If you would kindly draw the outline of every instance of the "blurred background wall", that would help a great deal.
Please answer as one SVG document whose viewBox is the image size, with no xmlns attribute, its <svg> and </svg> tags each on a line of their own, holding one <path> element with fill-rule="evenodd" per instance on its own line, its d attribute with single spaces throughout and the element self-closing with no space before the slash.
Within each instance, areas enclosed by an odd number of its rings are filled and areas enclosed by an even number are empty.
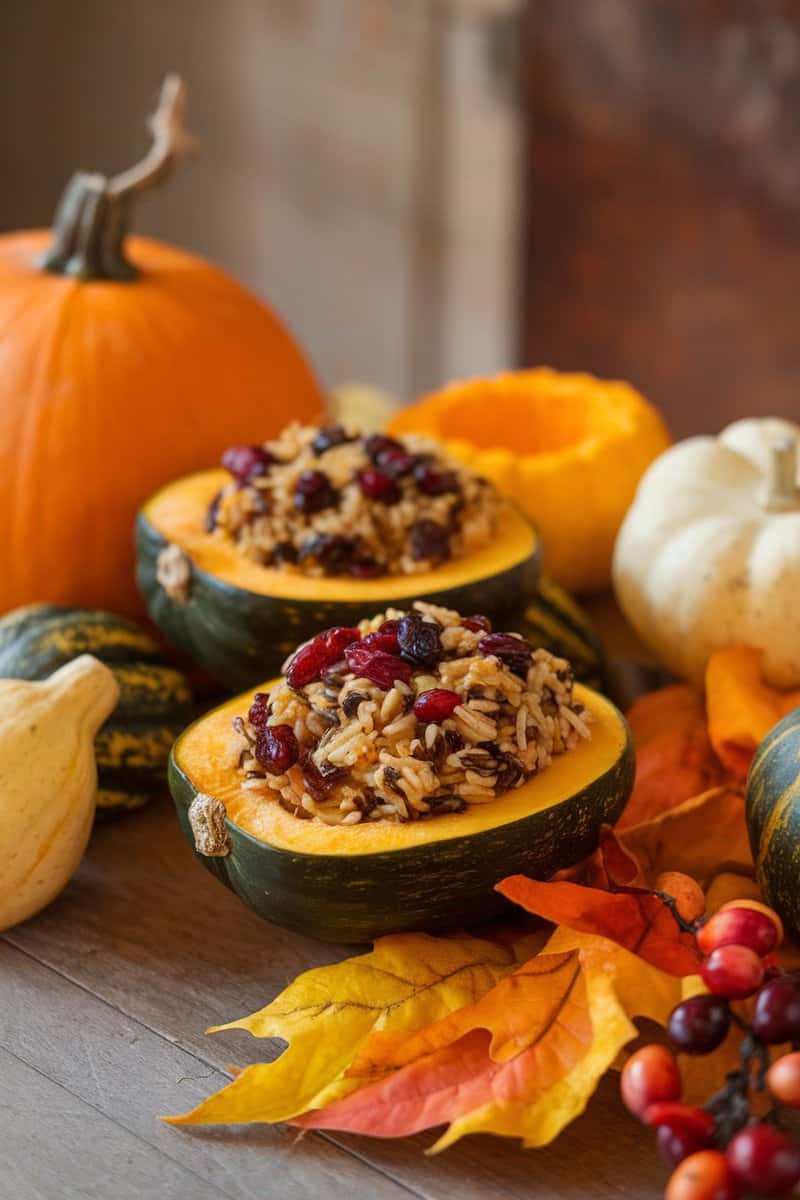
<svg viewBox="0 0 800 1200">
<path fill-rule="evenodd" d="M 146 142 L 142 124 L 166 70 L 179 70 L 190 87 L 189 122 L 203 150 L 157 195 L 141 202 L 137 228 L 195 249 L 220 261 L 276 306 L 303 339 L 325 383 L 368 378 L 406 399 L 451 377 L 529 361 L 629 378 L 665 409 L 676 434 L 715 428 L 737 415 L 772 412 L 800 417 L 800 349 L 796 300 L 800 255 L 800 0 L 3 0 L 0 63 L 5 118 L 0 129 L 0 228 L 48 223 L 62 185 L 76 166 L 113 172 L 137 158 Z"/>
</svg>

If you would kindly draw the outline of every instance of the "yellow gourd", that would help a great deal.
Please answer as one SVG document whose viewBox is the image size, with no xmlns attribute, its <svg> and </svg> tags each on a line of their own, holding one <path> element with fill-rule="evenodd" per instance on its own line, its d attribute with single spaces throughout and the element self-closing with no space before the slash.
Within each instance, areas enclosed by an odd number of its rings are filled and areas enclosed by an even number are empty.
<svg viewBox="0 0 800 1200">
<path fill-rule="evenodd" d="M 115 707 L 119 697 L 119 687 L 109 668 L 87 654 L 64 666 L 43 682 L 0 680 L 0 930 L 11 927 L 40 911 L 60 892 L 74 872 L 84 852 L 92 826 L 96 804 L 97 776 L 93 745 L 96 732 Z"/>
</svg>

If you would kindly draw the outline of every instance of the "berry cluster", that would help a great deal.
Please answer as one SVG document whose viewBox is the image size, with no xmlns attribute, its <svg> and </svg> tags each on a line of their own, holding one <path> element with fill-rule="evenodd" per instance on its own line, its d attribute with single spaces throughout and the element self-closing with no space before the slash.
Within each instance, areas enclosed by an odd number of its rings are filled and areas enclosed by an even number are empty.
<svg viewBox="0 0 800 1200">
<path fill-rule="evenodd" d="M 742 1031 L 741 1066 L 729 1074 L 723 1087 L 702 1107 L 682 1101 L 682 1081 L 675 1053 L 665 1045 L 647 1045 L 631 1056 L 621 1074 L 621 1094 L 627 1109 L 655 1131 L 659 1152 L 673 1171 L 666 1192 L 666 1200 L 737 1200 L 746 1193 L 770 1197 L 785 1196 L 800 1180 L 800 1149 L 780 1128 L 781 1106 L 800 1109 L 800 977 L 784 972 L 771 958 L 782 938 L 781 919 L 770 909 L 752 900 L 728 903 L 708 920 L 686 922 L 679 904 L 673 910 L 677 918 L 695 934 L 703 959 L 700 973 L 709 993 L 686 999 L 673 1010 L 668 1023 L 668 1036 L 678 1052 L 693 1055 L 709 1054 L 719 1047 L 734 1026 Z M 755 1115 L 752 1101 L 760 1094 L 769 1100 L 769 1109 L 760 1116 Z M 733 1007 L 731 1002 L 750 999 L 748 1019 Z M 794 1049 L 773 1059 L 770 1047 L 788 1045 Z"/>
</svg>

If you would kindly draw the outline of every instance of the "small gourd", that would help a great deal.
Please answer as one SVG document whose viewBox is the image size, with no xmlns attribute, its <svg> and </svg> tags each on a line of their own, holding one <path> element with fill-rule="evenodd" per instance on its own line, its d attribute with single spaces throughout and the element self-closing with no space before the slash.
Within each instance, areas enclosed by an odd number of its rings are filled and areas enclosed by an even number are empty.
<svg viewBox="0 0 800 1200">
<path fill-rule="evenodd" d="M 702 685 L 707 660 L 717 650 L 741 643 L 762 649 L 765 677 L 771 685 L 790 688 L 800 686 L 800 624 L 797 616 L 800 591 L 800 491 L 797 460 L 800 426 L 778 418 L 737 420 L 717 437 L 692 437 L 662 454 L 645 473 L 617 540 L 614 557 L 614 586 L 621 609 L 645 645 L 674 673 Z"/>
<path fill-rule="evenodd" d="M 96 732 L 117 704 L 120 690 L 110 669 L 86 654 L 64 666 L 43 682 L 0 680 L 0 930 L 11 927 L 39 912 L 61 891 L 81 861 L 91 830 L 96 804 L 97 774 L 93 745 Z"/>
</svg>

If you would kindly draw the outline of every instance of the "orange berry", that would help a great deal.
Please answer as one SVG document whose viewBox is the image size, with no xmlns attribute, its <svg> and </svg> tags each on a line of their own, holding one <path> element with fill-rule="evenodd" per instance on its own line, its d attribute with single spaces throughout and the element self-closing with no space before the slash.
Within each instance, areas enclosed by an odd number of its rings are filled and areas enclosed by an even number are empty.
<svg viewBox="0 0 800 1200">
<path fill-rule="evenodd" d="M 655 882 L 656 889 L 670 895 L 676 903 L 677 910 L 685 922 L 692 922 L 697 920 L 705 913 L 705 895 L 696 880 L 681 872 L 667 871 L 660 874 Z"/>
<path fill-rule="evenodd" d="M 782 1104 L 792 1108 L 800 1108 L 800 1050 L 778 1057 L 772 1064 L 767 1072 L 766 1079 L 767 1084 L 774 1097 Z"/>
<path fill-rule="evenodd" d="M 701 1150 L 685 1159 L 680 1163 L 669 1180 L 665 1193 L 665 1200 L 737 1200 L 741 1192 L 735 1183 L 724 1154 L 717 1150 Z"/>
<path fill-rule="evenodd" d="M 657 1102 L 679 1100 L 682 1086 L 679 1069 L 675 1057 L 667 1047 L 659 1044 L 652 1044 L 643 1047 L 631 1055 L 622 1070 L 620 1084 L 622 1100 L 628 1110 L 641 1120 L 646 1110 Z"/>
</svg>

